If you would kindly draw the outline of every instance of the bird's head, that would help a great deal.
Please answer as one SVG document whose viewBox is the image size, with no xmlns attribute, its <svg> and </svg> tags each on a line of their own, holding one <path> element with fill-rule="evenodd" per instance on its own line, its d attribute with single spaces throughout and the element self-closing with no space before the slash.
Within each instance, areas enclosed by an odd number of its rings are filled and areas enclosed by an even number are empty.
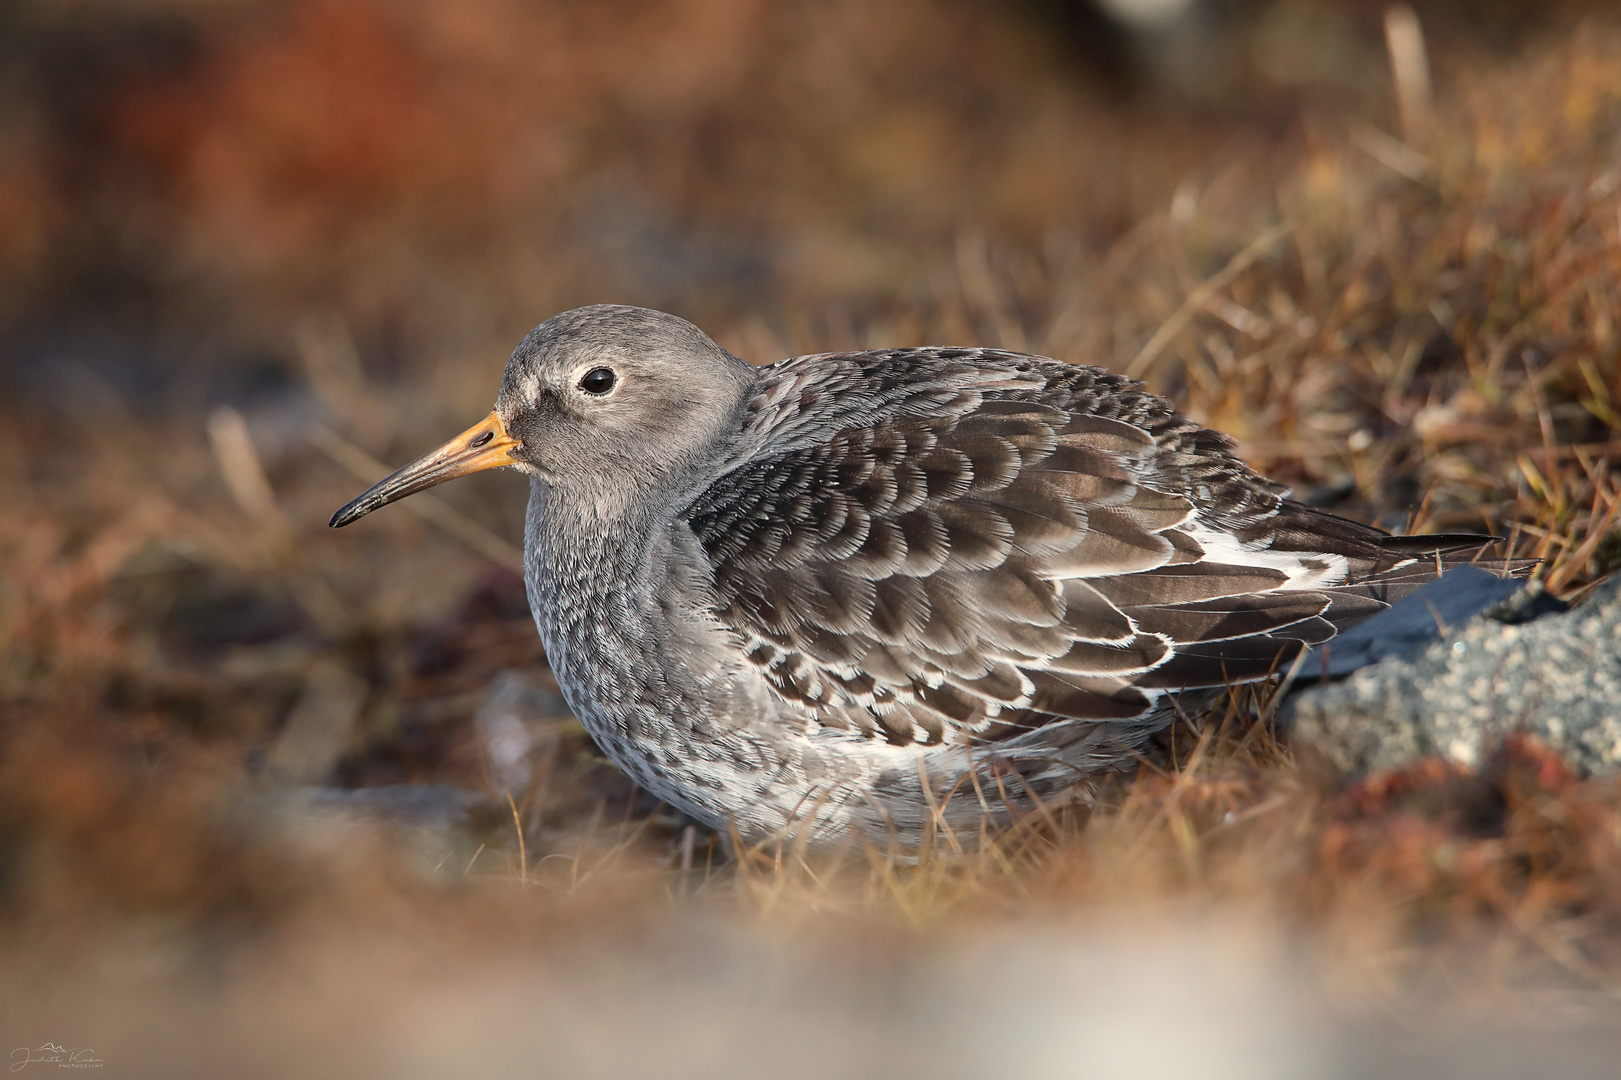
<svg viewBox="0 0 1621 1080">
<path fill-rule="evenodd" d="M 368 489 L 334 515 L 330 524 L 339 528 L 384 505 L 457 476 L 504 466 L 516 467 L 556 489 L 607 507 L 627 504 L 629 495 L 670 485 L 729 442 L 757 378 L 755 369 L 727 353 L 689 322 L 671 315 L 639 307 L 600 305 L 567 311 L 546 321 L 526 336 L 509 359 L 495 409 L 482 421 Z"/>
</svg>

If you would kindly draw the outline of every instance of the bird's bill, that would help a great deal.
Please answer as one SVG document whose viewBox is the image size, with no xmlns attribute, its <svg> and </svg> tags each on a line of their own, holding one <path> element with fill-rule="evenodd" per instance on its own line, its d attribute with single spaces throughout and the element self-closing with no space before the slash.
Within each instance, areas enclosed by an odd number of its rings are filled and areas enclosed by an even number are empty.
<svg viewBox="0 0 1621 1080">
<path fill-rule="evenodd" d="M 451 479 L 479 471 L 516 464 L 512 456 L 522 445 L 522 441 L 509 434 L 501 418 L 493 410 L 486 418 L 436 449 L 405 466 L 371 487 L 339 510 L 328 523 L 334 528 L 342 527 L 383 506 Z"/>
</svg>

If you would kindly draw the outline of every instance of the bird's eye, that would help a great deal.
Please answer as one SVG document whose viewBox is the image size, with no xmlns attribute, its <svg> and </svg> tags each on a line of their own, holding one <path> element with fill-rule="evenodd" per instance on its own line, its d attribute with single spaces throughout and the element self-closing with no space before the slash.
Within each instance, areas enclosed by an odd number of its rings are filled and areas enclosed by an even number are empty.
<svg viewBox="0 0 1621 1080">
<path fill-rule="evenodd" d="M 586 392 L 595 395 L 602 395 L 608 393 L 615 384 L 616 378 L 615 374 L 610 368 L 600 367 L 589 371 L 580 379 L 579 387 Z"/>
</svg>

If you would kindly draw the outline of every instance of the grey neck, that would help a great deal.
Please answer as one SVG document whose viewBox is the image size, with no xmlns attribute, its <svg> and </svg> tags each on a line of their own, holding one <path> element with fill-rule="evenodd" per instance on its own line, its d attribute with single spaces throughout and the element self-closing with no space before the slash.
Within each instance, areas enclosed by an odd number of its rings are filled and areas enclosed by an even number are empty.
<svg viewBox="0 0 1621 1080">
<path fill-rule="evenodd" d="M 706 558 L 688 529 L 673 520 L 673 513 L 643 514 L 581 528 L 572 508 L 554 503 L 560 493 L 535 480 L 529 505 L 525 559 L 528 595 L 553 670 L 572 709 L 602 747 L 645 786 L 680 805 L 680 789 L 662 782 L 646 758 L 653 748 L 769 719 L 775 713 L 759 679 L 746 671 L 729 634 L 714 616 Z"/>
<path fill-rule="evenodd" d="M 638 506 L 626 512 L 608 512 L 593 500 L 580 500 L 537 479 L 531 479 L 531 494 L 526 517 L 525 576 L 532 607 L 549 650 L 567 647 L 569 640 L 596 629 L 637 636 L 653 603 L 655 548 L 660 545 L 655 515 Z"/>
</svg>

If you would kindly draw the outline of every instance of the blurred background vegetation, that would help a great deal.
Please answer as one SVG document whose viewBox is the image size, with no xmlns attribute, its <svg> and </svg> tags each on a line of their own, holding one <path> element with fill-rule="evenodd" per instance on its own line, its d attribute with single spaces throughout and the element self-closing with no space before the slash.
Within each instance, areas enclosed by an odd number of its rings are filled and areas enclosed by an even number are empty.
<svg viewBox="0 0 1621 1080">
<path fill-rule="evenodd" d="M 749 864 L 671 877 L 665 867 L 721 857 L 602 763 L 555 693 L 514 570 L 526 486 L 507 474 L 476 477 L 332 535 L 326 516 L 362 486 L 486 412 L 510 347 L 536 322 L 578 303 L 637 302 L 681 313 L 751 362 L 846 347 L 993 344 L 1128 371 L 1238 440 L 1247 459 L 1316 503 L 1393 528 L 1488 528 L 1542 558 L 1554 589 L 1573 593 L 1617 565 L 1618 277 L 1621 272 L 1621 25 L 1605 0 L 1423 0 L 1393 14 L 1381 0 L 552 0 L 15 0 L 0 7 L 0 894 L 10 1016 L 72 1018 L 76 1007 L 40 997 L 29 973 L 72 971 L 62 994 L 101 986 L 106 965 L 188 979 L 281 933 L 310 955 L 379 916 L 413 941 L 447 932 L 473 954 L 511 939 L 554 959 L 568 934 L 626 935 L 683 889 L 756 913 L 826 911 L 912 933 L 1195 898 L 1312 929 L 1358 994 L 1389 1003 L 1429 981 L 1475 986 L 1482 940 L 1494 988 L 1539 965 L 1604 997 L 1621 953 L 1621 797 L 1609 781 L 1579 781 L 1529 754 L 1479 782 L 1421 773 L 1346 801 L 1268 740 L 1227 740 L 1179 777 L 1144 777 L 1115 815 L 981 859 L 908 877 L 880 867 L 849 890 Z M 240 820 L 255 799 L 410 783 L 448 793 L 412 810 L 472 898 L 449 900 L 357 853 Z M 139 1026 L 109 1004 L 100 1021 L 135 1045 Z M 336 961 L 331 986 L 354 990 L 358 965 Z M 277 997 L 294 1027 L 319 1021 Z M 526 938 L 538 918 L 567 929 Z"/>
<path fill-rule="evenodd" d="M 1177 188 L 1227 201 L 1195 216 L 1201 250 L 1244 236 L 1269 209 L 1256 191 L 1210 190 L 1278 182 L 1278 156 L 1318 147 L 1350 116 L 1393 129 L 1398 119 L 1377 0 L 1060 0 L 770 4 L 746 0 L 526 4 L 505 0 L 460 3 L 23 1 L 5 7 L 0 115 L 0 228 L 8 389 L 79 397 L 61 383 L 94 376 L 133 409 L 272 391 L 298 378 L 294 325 L 335 315 L 347 321 L 364 370 L 387 382 L 475 351 L 495 364 L 517 334 L 548 312 L 605 297 L 674 308 L 724 332 L 754 325 L 777 338 L 861 337 L 875 319 L 953 306 L 965 243 L 1008 278 L 1010 317 L 1028 331 L 1049 319 L 1060 277 L 1074 278 L 1142 221 L 1166 211 Z M 1458 73 L 1520 56 L 1564 35 L 1603 3 L 1433 0 L 1418 7 L 1444 90 Z"/>
</svg>

